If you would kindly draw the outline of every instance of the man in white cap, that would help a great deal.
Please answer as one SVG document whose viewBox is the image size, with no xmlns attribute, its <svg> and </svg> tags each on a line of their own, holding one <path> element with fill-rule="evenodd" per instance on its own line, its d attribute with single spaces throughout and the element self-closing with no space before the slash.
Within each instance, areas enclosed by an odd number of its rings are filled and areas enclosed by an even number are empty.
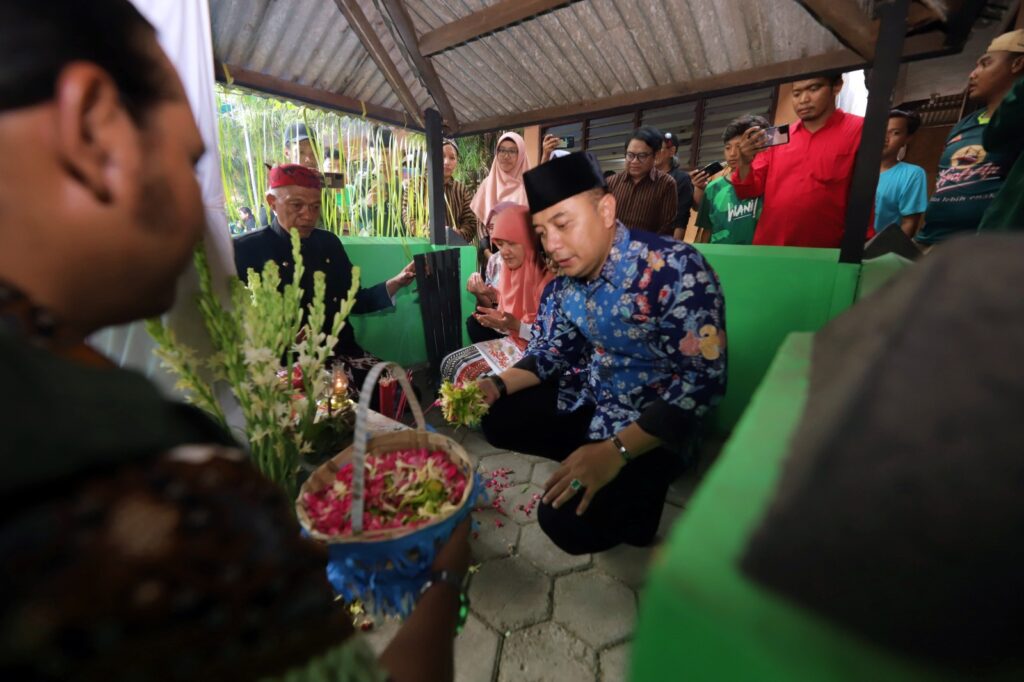
<svg viewBox="0 0 1024 682">
<path fill-rule="evenodd" d="M 925 224 L 914 239 L 928 248 L 962 232 L 977 232 L 985 212 L 1003 186 L 1020 151 L 1019 145 L 989 149 L 985 145 L 983 137 L 994 113 L 1024 73 L 1024 30 L 1017 30 L 1000 36 L 993 40 L 985 54 L 980 57 L 969 78 L 968 97 L 986 107 L 983 111 L 971 113 L 953 127 L 940 160 L 936 187 L 925 216 Z"/>
<path fill-rule="evenodd" d="M 294 122 L 287 126 L 283 138 L 283 149 L 286 163 L 300 164 L 318 171 L 319 167 L 309 131 L 303 122 Z"/>
<path fill-rule="evenodd" d="M 1019 150 L 1024 148 L 1024 79 L 1019 76 L 1010 92 L 1002 101 L 985 130 L 983 138 L 985 149 L 992 152 Z M 1002 189 L 988 208 L 979 227 L 979 232 L 992 231 L 1024 231 L 1024 186 L 1024 155 L 1018 155 Z M 1011 37 L 1010 52 L 1020 59 L 1024 53 L 1024 29 L 1019 29 L 1002 37 Z"/>
</svg>

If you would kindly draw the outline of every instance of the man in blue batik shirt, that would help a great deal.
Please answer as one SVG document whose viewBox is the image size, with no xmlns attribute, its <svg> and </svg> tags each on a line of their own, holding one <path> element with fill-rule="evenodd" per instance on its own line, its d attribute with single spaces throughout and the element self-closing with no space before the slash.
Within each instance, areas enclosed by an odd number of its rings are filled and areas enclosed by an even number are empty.
<svg viewBox="0 0 1024 682">
<path fill-rule="evenodd" d="M 580 152 L 548 162 L 524 175 L 533 222 L 547 254 L 559 265 L 561 275 L 546 287 L 532 338 L 523 359 L 514 368 L 479 382 L 492 408 L 483 421 L 484 434 L 492 445 L 560 461 L 562 465 L 547 482 L 538 520 L 545 533 L 563 550 L 575 554 L 604 551 L 623 542 L 643 547 L 653 541 L 670 481 L 700 421 L 724 394 L 726 370 L 724 302 L 716 275 L 698 251 L 689 245 L 649 233 L 630 230 L 615 219 L 615 203 L 593 158 Z"/>
</svg>

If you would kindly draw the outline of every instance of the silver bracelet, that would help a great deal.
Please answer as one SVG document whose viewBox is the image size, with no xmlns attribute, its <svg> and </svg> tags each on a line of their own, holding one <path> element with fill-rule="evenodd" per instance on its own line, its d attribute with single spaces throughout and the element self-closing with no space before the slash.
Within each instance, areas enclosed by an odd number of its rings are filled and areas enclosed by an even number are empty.
<svg viewBox="0 0 1024 682">
<path fill-rule="evenodd" d="M 613 435 L 611 439 L 612 443 L 618 450 L 625 463 L 633 461 L 634 457 L 623 444 L 617 435 Z"/>
</svg>

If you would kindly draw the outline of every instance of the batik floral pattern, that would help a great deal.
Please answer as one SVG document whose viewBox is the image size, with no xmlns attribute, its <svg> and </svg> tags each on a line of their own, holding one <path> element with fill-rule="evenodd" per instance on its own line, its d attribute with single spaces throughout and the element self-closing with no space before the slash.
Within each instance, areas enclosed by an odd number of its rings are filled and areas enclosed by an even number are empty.
<svg viewBox="0 0 1024 682">
<path fill-rule="evenodd" d="M 726 380 L 725 308 L 717 276 L 700 253 L 688 244 L 644 234 L 634 235 L 619 223 L 610 255 L 597 279 L 589 282 L 565 277 L 556 278 L 546 289 L 526 356 L 534 358 L 536 370 L 542 380 L 557 377 L 560 383 L 559 410 L 570 411 L 588 402 L 596 407 L 589 435 L 593 439 L 607 439 L 636 420 L 647 407 L 660 400 L 700 418 L 723 397 Z"/>
</svg>

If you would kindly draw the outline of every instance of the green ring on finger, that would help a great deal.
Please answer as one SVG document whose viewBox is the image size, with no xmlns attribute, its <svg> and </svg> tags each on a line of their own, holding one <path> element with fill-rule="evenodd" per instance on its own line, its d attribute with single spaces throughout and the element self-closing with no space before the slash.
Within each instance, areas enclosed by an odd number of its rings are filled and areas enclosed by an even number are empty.
<svg viewBox="0 0 1024 682">
<path fill-rule="evenodd" d="M 570 488 L 575 491 L 579 490 L 583 487 L 582 482 L 578 479 L 573 478 L 570 484 Z"/>
</svg>

